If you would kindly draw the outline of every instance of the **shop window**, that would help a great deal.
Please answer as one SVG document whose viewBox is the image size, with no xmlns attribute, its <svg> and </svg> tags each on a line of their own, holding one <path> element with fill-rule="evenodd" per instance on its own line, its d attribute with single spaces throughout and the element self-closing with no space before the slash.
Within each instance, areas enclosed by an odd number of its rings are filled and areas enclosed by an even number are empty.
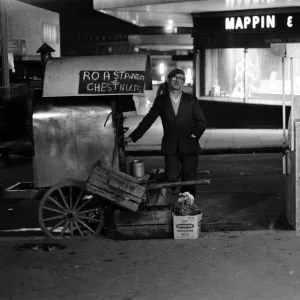
<svg viewBox="0 0 300 300">
<path fill-rule="evenodd" d="M 58 27 L 52 24 L 51 24 L 44 22 L 42 23 L 43 35 L 43 42 L 49 44 L 55 44 L 59 43 L 58 28 Z"/>
<path fill-rule="evenodd" d="M 207 49 L 205 56 L 206 63 L 205 74 L 205 96 L 226 98 L 243 102 L 274 104 L 281 104 L 282 98 L 283 84 L 282 79 L 283 75 L 282 66 L 282 58 L 271 54 L 271 49 L 267 48 L 239 49 L 228 48 L 226 49 Z M 300 64 L 298 58 L 294 58 L 293 69 L 294 74 L 293 79 L 293 89 L 294 95 L 300 95 Z M 285 94 L 288 95 L 291 93 L 291 62 L 289 58 L 285 58 Z"/>
</svg>

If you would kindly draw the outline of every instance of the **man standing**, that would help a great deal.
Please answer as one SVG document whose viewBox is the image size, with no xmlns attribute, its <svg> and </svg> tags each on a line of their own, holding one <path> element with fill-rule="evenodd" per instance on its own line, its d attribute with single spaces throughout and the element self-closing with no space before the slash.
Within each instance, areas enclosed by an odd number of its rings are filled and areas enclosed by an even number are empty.
<svg viewBox="0 0 300 300">
<path fill-rule="evenodd" d="M 196 179 L 198 163 L 198 155 L 202 152 L 198 141 L 206 129 L 206 121 L 197 98 L 192 95 L 182 91 L 185 80 L 185 74 L 183 70 L 179 69 L 174 69 L 168 74 L 169 86 L 169 92 L 156 97 L 152 107 L 148 113 L 143 119 L 135 130 L 125 139 L 125 143 L 134 142 L 141 138 L 160 115 L 164 133 L 162 140 L 162 147 L 161 149 L 165 159 L 165 181 L 177 181 L 180 174 L 182 182 L 183 181 Z M 180 192 L 190 192 L 194 197 L 196 192 L 195 185 L 191 186 L 183 186 Z"/>
</svg>

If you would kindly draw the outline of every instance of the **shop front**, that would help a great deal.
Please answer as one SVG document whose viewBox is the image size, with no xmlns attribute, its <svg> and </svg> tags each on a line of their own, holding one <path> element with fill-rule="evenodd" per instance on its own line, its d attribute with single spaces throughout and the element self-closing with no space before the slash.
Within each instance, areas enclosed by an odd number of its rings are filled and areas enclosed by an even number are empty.
<svg viewBox="0 0 300 300">
<path fill-rule="evenodd" d="M 225 12 L 219 13 L 193 14 L 194 26 L 193 32 L 194 44 L 194 54 L 195 94 L 199 99 L 211 102 L 219 102 L 219 106 L 230 103 L 230 115 L 228 119 L 232 120 L 236 117 L 236 122 L 241 124 L 224 124 L 225 127 L 234 127 L 243 125 L 235 115 L 244 115 L 250 108 L 255 111 L 256 121 L 249 119 L 249 126 L 280 128 L 282 123 L 281 118 L 282 90 L 284 84 L 286 96 L 291 94 L 290 60 L 287 60 L 284 66 L 285 72 L 283 70 L 282 57 L 274 55 L 274 44 L 281 44 L 298 43 L 300 39 L 300 8 L 291 8 L 285 9 L 254 10 Z M 294 67 L 294 96 L 300 95 L 300 65 L 295 58 Z M 286 103 L 288 116 L 290 103 L 288 98 Z M 264 118 L 267 113 L 268 119 Z M 282 75 L 286 74 L 285 79 Z"/>
<path fill-rule="evenodd" d="M 205 103 L 218 103 L 215 107 L 219 108 L 225 103 L 235 110 L 231 117 L 232 122 L 237 122 L 246 115 L 257 121 L 262 115 L 268 123 L 273 118 L 277 118 L 283 130 L 283 173 L 286 186 L 285 194 L 286 216 L 289 223 L 296 231 L 300 231 L 300 199 L 299 195 L 300 187 L 299 173 L 300 163 L 300 124 L 299 120 L 300 94 L 300 10 L 295 8 L 287 9 L 255 10 L 228 12 L 221 14 L 194 14 L 194 22 L 195 78 L 195 93 Z M 225 118 L 223 109 L 220 115 L 216 109 L 213 113 L 219 116 L 221 123 Z M 253 107 L 257 107 L 258 114 L 253 114 Z"/>
</svg>

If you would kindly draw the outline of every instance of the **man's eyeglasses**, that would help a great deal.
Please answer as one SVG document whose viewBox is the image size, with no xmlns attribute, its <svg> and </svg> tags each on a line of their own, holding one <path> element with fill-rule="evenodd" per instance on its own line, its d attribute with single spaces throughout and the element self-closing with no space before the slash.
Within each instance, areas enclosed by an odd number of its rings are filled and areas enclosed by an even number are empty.
<svg viewBox="0 0 300 300">
<path fill-rule="evenodd" d="M 177 80 L 181 82 L 183 82 L 185 79 L 185 77 L 182 77 L 174 76 L 173 75 L 172 80 L 176 81 Z"/>
</svg>

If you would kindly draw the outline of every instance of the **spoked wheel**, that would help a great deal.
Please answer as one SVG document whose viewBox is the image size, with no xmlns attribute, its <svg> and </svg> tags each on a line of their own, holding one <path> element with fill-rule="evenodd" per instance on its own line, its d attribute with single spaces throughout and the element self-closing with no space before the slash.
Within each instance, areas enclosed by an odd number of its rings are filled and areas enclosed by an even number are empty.
<svg viewBox="0 0 300 300">
<path fill-rule="evenodd" d="M 40 226 L 44 233 L 50 238 L 61 237 L 70 238 L 78 236 L 84 237 L 98 235 L 103 228 L 104 224 L 104 212 L 98 197 L 84 190 L 84 183 L 73 181 L 68 181 L 56 185 L 49 189 L 43 196 L 40 203 L 38 215 Z"/>
</svg>

